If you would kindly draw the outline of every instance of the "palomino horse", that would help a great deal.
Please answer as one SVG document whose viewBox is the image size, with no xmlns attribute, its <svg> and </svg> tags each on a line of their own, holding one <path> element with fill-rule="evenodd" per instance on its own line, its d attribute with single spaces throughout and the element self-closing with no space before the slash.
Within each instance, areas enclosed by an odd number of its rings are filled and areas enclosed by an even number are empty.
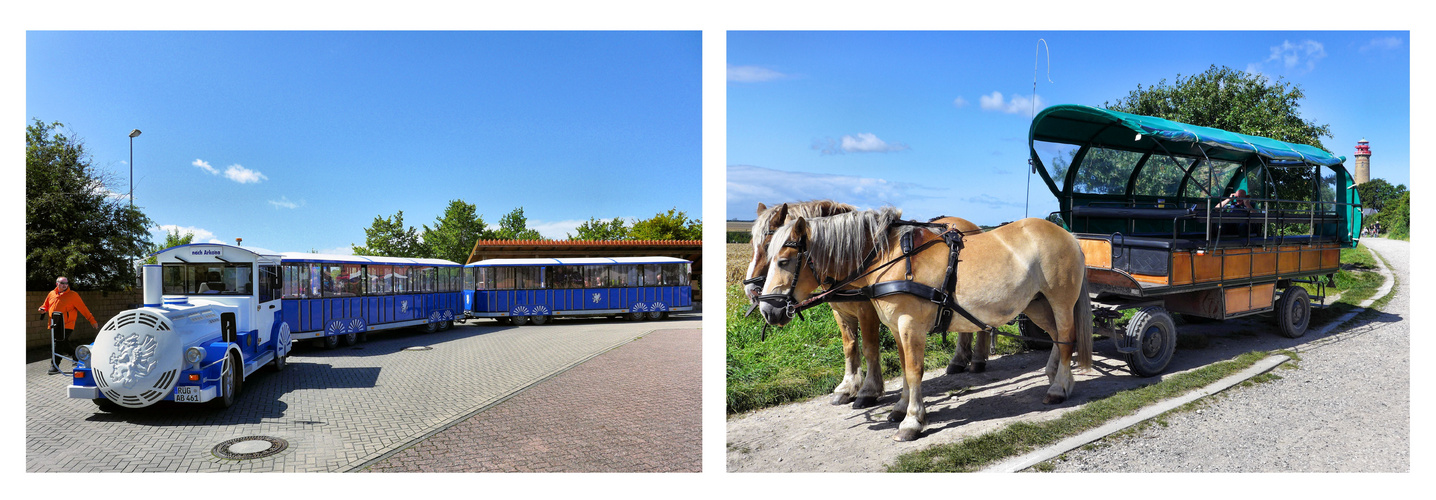
<svg viewBox="0 0 1436 500">
<path fill-rule="evenodd" d="M 1003 324 L 1023 312 L 1056 341 L 1045 371 L 1051 384 L 1043 403 L 1056 404 L 1070 397 L 1075 384 L 1070 363 L 1075 352 L 1079 368 L 1091 368 L 1092 326 L 1083 253 L 1074 236 L 1048 221 L 1028 218 L 964 239 L 952 299 L 976 319 L 989 325 Z M 903 233 L 930 230 L 905 226 L 889 228 L 902 212 L 890 207 L 874 211 L 853 212 L 818 218 L 797 218 L 777 230 L 768 247 L 770 261 L 760 306 L 766 322 L 782 326 L 792 319 L 795 301 L 805 301 L 823 278 L 845 279 L 854 275 L 853 287 L 908 280 L 940 290 L 949 257 L 944 245 L 929 245 L 905 259 L 898 243 Z M 942 308 L 928 298 L 900 293 L 870 298 L 881 321 L 895 333 L 903 376 L 903 389 L 888 421 L 901 421 L 895 440 L 915 440 L 927 422 L 921 387 L 926 336 Z M 982 328 L 961 315 L 953 315 L 946 331 L 973 332 Z M 867 264 L 863 257 L 871 251 L 879 257 Z"/>
<path fill-rule="evenodd" d="M 830 304 L 841 334 L 845 363 L 844 377 L 834 389 L 831 404 L 838 405 L 852 403 L 853 408 L 865 408 L 874 405 L 881 394 L 883 385 L 879 358 L 878 317 L 870 301 L 836 302 Z M 762 289 L 760 282 L 768 267 L 767 247 L 773 233 L 790 218 L 805 217 L 823 217 L 856 211 L 854 206 L 830 200 L 817 200 L 767 207 L 759 202 L 757 209 L 757 216 L 752 227 L 752 255 L 743 288 L 749 299 L 755 301 Z M 990 346 L 991 336 L 982 331 L 976 335 L 977 349 L 973 350 L 973 333 L 964 332 L 959 335 L 959 344 L 947 368 L 948 375 L 969 370 L 983 373 Z M 942 217 L 933 221 L 947 224 L 967 234 L 977 233 L 981 231 L 975 224 L 957 217 Z M 862 359 L 857 351 L 855 331 L 861 335 Z M 865 372 L 861 370 L 864 359 L 867 363 Z"/>
</svg>

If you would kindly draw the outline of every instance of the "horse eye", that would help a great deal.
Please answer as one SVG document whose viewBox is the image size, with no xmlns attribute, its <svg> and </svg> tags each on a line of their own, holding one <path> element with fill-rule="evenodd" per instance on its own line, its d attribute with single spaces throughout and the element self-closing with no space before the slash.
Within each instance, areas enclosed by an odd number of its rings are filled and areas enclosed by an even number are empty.
<svg viewBox="0 0 1436 500">
<path fill-rule="evenodd" d="M 789 263 L 790 259 L 784 258 L 783 259 L 779 259 L 777 263 L 779 267 L 787 267 Z"/>
</svg>

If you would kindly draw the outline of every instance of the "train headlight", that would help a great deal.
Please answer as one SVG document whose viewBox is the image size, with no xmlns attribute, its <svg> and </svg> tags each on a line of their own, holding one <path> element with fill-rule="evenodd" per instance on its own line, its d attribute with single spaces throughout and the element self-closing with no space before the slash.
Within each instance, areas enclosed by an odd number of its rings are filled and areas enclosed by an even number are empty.
<svg viewBox="0 0 1436 500">
<path fill-rule="evenodd" d="M 91 352 L 88 345 L 82 345 L 75 348 L 75 355 L 78 360 L 84 362 L 88 362 L 91 356 Z"/>
<path fill-rule="evenodd" d="M 197 364 L 203 360 L 206 352 L 200 347 L 191 347 L 186 350 L 185 358 L 188 363 L 193 364 Z"/>
</svg>

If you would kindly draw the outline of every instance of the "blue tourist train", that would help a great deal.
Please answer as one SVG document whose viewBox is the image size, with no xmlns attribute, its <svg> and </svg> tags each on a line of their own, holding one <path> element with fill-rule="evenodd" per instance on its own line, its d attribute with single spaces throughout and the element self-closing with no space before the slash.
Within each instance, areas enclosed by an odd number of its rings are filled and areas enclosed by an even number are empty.
<svg viewBox="0 0 1436 500">
<path fill-rule="evenodd" d="M 161 401 L 206 403 L 221 407 L 231 406 L 245 379 L 266 365 L 282 371 L 294 340 L 311 339 L 325 347 L 361 342 L 368 332 L 403 327 L 425 327 L 431 331 L 446 329 L 462 314 L 460 294 L 462 266 L 446 260 L 288 253 L 269 253 L 223 244 L 189 244 L 169 248 L 153 254 L 159 264 L 144 265 L 144 305 L 116 315 L 100 329 L 93 344 L 78 347 L 68 396 L 92 400 L 105 411 L 145 407 Z"/>
<path fill-rule="evenodd" d="M 671 312 L 692 311 L 692 289 L 689 281 L 691 261 L 669 257 L 625 257 L 591 258 L 556 258 L 490 259 L 464 265 L 463 282 L 464 315 L 468 318 L 492 318 L 506 324 L 543 324 L 556 317 L 605 316 L 635 320 L 654 320 L 666 318 Z"/>
</svg>

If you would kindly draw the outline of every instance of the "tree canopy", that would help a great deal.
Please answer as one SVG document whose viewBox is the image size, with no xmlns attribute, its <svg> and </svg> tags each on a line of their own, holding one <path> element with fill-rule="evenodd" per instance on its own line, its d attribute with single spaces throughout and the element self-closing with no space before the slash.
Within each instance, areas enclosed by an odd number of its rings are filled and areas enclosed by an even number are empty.
<svg viewBox="0 0 1436 500">
<path fill-rule="evenodd" d="M 429 250 L 429 257 L 443 259 L 463 264 L 471 252 L 476 241 L 480 239 L 487 230 L 486 224 L 474 205 L 456 199 L 451 200 L 443 215 L 437 218 L 432 229 L 427 225 L 423 226 L 422 240 Z"/>
<path fill-rule="evenodd" d="M 500 220 L 498 229 L 485 234 L 484 238 L 488 239 L 509 240 L 538 240 L 543 239 L 542 235 L 535 230 L 527 228 L 523 207 L 520 206 L 508 213 Z"/>
<path fill-rule="evenodd" d="M 652 218 L 635 222 L 633 226 L 628 233 L 629 239 L 640 240 L 702 240 L 702 224 L 700 219 L 688 219 L 685 212 L 679 211 L 675 207 L 665 213 L 661 212 L 657 214 Z"/>
<path fill-rule="evenodd" d="M 1377 178 L 1361 184 L 1356 187 L 1364 208 L 1370 208 L 1378 210 L 1382 210 L 1388 203 L 1406 193 L 1407 189 L 1405 185 L 1399 185 L 1393 186 L 1383 179 Z"/>
<path fill-rule="evenodd" d="M 193 242 L 194 235 L 191 231 L 181 234 L 178 229 L 172 229 L 166 234 L 166 239 L 162 242 L 151 245 L 148 253 L 153 254 L 165 249 L 181 245 L 189 244 Z M 158 264 L 156 257 L 151 256 L 144 262 L 148 264 Z"/>
<path fill-rule="evenodd" d="M 401 257 L 428 257 L 429 251 L 414 227 L 410 226 L 406 228 L 403 221 L 403 211 L 401 210 L 391 217 L 376 217 L 370 228 L 365 229 L 366 237 L 366 245 L 362 247 L 350 244 L 354 255 Z"/>
<path fill-rule="evenodd" d="M 59 122 L 46 123 L 35 118 L 26 128 L 26 215 L 26 286 L 28 290 L 46 290 L 52 288 L 55 277 L 68 276 L 76 288 L 118 290 L 134 283 L 133 259 L 139 258 L 150 246 L 149 228 L 152 221 L 140 210 L 107 189 L 108 173 L 95 168 L 80 139 L 59 132 L 65 126 Z"/>
<path fill-rule="evenodd" d="M 604 221 L 591 217 L 588 221 L 576 228 L 578 235 L 568 234 L 568 240 L 595 241 L 601 241 L 622 240 L 627 238 L 629 230 L 622 218 L 616 217 L 609 221 Z"/>
</svg>

